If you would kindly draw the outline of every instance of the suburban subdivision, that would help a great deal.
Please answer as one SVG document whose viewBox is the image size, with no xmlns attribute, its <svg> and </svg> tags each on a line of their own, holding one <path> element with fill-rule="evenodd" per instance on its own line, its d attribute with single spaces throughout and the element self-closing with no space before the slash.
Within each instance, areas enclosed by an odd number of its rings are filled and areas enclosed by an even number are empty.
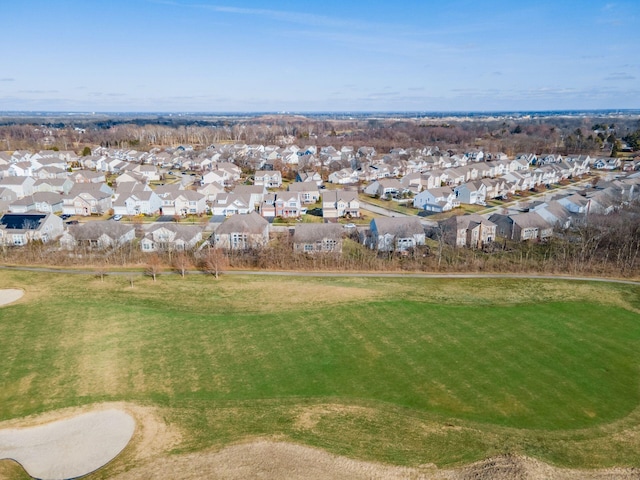
<svg viewBox="0 0 640 480">
<path fill-rule="evenodd" d="M 614 152 L 612 123 L 579 117 L 606 140 L 571 152 L 564 144 L 550 151 L 504 152 L 452 142 L 419 145 L 395 119 L 374 130 L 380 136 L 406 133 L 407 146 L 390 146 L 364 127 L 338 134 L 342 119 L 323 134 L 300 133 L 261 143 L 221 137 L 211 143 L 174 141 L 179 128 L 167 128 L 165 143 L 131 146 L 133 130 L 146 135 L 156 127 L 125 123 L 126 142 L 111 129 L 88 134 L 79 127 L 22 126 L 25 147 L 0 153 L 0 478 L 187 478 L 451 478 L 634 478 L 638 468 L 640 384 L 640 163 L 631 126 Z M 278 124 L 301 121 L 276 117 L 237 119 L 238 124 L 274 132 Z M 474 120 L 455 128 L 475 130 L 495 120 Z M 504 147 L 523 133 L 505 133 Z M 370 142 L 353 143 L 359 134 Z"/>
</svg>

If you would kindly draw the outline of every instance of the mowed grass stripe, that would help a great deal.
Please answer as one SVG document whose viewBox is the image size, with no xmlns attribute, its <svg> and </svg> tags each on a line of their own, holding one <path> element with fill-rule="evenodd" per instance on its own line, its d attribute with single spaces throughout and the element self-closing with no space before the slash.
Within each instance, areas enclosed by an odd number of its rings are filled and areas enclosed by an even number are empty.
<svg viewBox="0 0 640 480">
<path fill-rule="evenodd" d="M 553 303 L 483 306 L 427 303 L 418 300 L 366 301 L 265 312 L 234 307 L 232 297 L 220 295 L 206 298 L 195 308 L 175 294 L 166 299 L 149 290 L 136 297 L 123 289 L 116 293 L 117 303 L 104 293 L 93 296 L 60 293 L 55 301 L 29 303 L 3 310 L 1 347 L 9 353 L 2 375 L 7 394 L 2 393 L 2 416 L 13 416 L 20 412 L 95 399 L 148 399 L 168 405 L 204 398 L 221 401 L 298 398 L 341 398 L 347 401 L 378 401 L 456 418 L 519 427 L 556 429 L 585 427 L 620 418 L 638 405 L 638 315 L 625 309 L 595 304 Z M 18 401 L 30 397 L 27 409 Z M 31 375 L 28 387 L 19 384 Z M 48 375 L 52 365 L 56 374 Z"/>
</svg>

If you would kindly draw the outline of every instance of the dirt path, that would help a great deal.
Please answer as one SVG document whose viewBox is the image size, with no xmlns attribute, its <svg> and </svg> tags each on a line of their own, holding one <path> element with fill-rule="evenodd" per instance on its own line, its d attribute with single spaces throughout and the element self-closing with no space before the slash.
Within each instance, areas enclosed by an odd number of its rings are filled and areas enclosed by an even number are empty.
<svg viewBox="0 0 640 480">
<path fill-rule="evenodd" d="M 171 471 L 171 478 L 178 480 L 198 480 L 204 478 L 214 478 L 218 480 L 243 480 L 248 478 L 302 480 L 337 480 L 341 479 L 360 480 L 511 480 L 515 479 L 540 480 L 554 479 L 561 480 L 628 480 L 640 478 L 640 470 L 617 468 L 597 470 L 560 469 L 531 458 L 507 455 L 492 458 L 455 469 L 440 469 L 430 464 L 414 468 L 392 466 L 355 460 L 331 454 L 321 450 L 291 443 L 260 440 L 228 447 L 218 451 L 163 457 L 122 474 L 111 478 L 118 480 L 139 480 L 164 477 Z"/>
</svg>

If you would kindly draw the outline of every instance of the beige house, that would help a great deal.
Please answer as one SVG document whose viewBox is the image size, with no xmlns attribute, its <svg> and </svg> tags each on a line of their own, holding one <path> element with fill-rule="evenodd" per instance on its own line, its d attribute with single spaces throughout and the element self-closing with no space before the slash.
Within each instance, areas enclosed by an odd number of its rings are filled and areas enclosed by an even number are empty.
<svg viewBox="0 0 640 480">
<path fill-rule="evenodd" d="M 32 213 L 27 214 L 17 213 L 6 213 L 0 219 L 0 245 L 11 245 L 18 246 L 25 245 L 33 241 L 41 241 L 45 243 L 57 239 L 63 234 L 64 228 L 62 219 L 56 215 L 52 214 Z"/>
<path fill-rule="evenodd" d="M 342 253 L 342 242 L 344 231 L 344 227 L 338 224 L 328 223 L 324 224 L 314 223 L 303 224 L 296 225 L 295 231 L 293 237 L 293 248 L 294 252 L 299 253 L 315 254 L 322 253 Z"/>
<path fill-rule="evenodd" d="M 356 218 L 360 218 L 360 204 L 357 191 L 338 190 L 328 190 L 323 192 L 322 199 L 323 218 L 326 221 L 335 221 L 340 217 Z"/>
<path fill-rule="evenodd" d="M 470 214 L 468 215 L 454 216 L 440 223 L 443 233 L 445 242 L 453 246 L 462 247 L 480 248 L 486 244 L 493 242 L 496 238 L 496 224 L 477 214 Z"/>
<path fill-rule="evenodd" d="M 251 213 L 242 215 L 241 214 L 229 216 L 216 230 L 211 237 L 211 241 L 215 247 L 230 250 L 246 250 L 265 246 L 269 240 L 269 222 L 253 210 Z"/>
</svg>

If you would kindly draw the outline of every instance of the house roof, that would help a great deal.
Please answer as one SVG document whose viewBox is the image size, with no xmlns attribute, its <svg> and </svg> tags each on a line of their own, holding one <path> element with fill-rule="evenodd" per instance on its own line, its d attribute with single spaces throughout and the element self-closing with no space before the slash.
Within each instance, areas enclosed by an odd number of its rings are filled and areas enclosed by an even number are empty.
<svg viewBox="0 0 640 480">
<path fill-rule="evenodd" d="M 69 234 L 76 240 L 95 240 L 104 235 L 106 235 L 113 239 L 119 238 L 133 230 L 135 230 L 135 226 L 122 223 L 111 220 L 107 220 L 103 221 L 95 221 L 87 222 L 82 224 L 72 225 L 68 227 Z"/>
<path fill-rule="evenodd" d="M 467 215 L 462 215 L 451 217 L 443 223 L 455 224 L 456 229 L 469 229 L 474 227 L 480 224 L 486 227 L 494 227 L 497 225 L 495 223 L 477 214 L 465 214 Z"/>
<path fill-rule="evenodd" d="M 551 228 L 551 225 L 542 217 L 538 214 L 534 212 L 525 213 L 510 215 L 510 217 L 516 225 L 517 225 L 521 228 L 535 228 L 544 229 Z"/>
<path fill-rule="evenodd" d="M 292 192 L 311 192 L 309 191 L 319 192 L 318 185 L 314 182 L 305 181 L 307 182 L 295 182 L 288 185 L 288 190 Z"/>
<path fill-rule="evenodd" d="M 293 240 L 294 243 L 304 243 L 320 241 L 324 239 L 330 239 L 337 240 L 341 238 L 344 231 L 344 226 L 337 224 L 305 223 L 296 225 Z"/>
<path fill-rule="evenodd" d="M 253 211 L 251 213 L 243 215 L 233 215 L 225 220 L 216 230 L 216 234 L 246 233 L 257 234 L 262 234 L 267 227 L 268 229 L 269 222 L 257 213 Z"/>
<path fill-rule="evenodd" d="M 358 199 L 358 195 L 356 191 L 340 190 L 325 190 L 323 193 L 323 202 L 327 202 L 336 203 L 340 201 L 349 202 L 353 201 Z"/>
<path fill-rule="evenodd" d="M 390 234 L 396 236 L 401 236 L 423 234 L 424 232 L 424 228 L 417 217 L 379 217 L 381 218 L 376 218 L 371 221 L 372 225 L 374 224 L 379 235 Z"/>
<path fill-rule="evenodd" d="M 151 234 L 161 229 L 169 230 L 175 234 L 174 241 L 177 240 L 192 241 L 197 235 L 202 234 L 204 227 L 199 225 L 184 225 L 176 223 L 163 223 L 161 224 L 157 224 L 150 228 L 147 233 Z"/>
</svg>

